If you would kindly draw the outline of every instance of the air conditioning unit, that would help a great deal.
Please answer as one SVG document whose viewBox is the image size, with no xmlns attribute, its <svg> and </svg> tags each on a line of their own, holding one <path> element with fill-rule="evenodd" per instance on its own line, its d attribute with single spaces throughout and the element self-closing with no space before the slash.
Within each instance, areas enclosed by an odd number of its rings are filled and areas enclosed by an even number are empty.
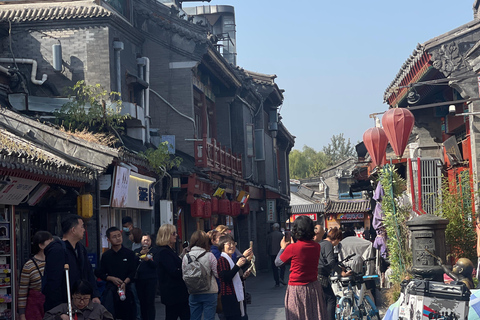
<svg viewBox="0 0 480 320">
<path fill-rule="evenodd" d="M 173 206 L 172 201 L 168 200 L 160 200 L 160 226 L 164 224 L 173 224 Z"/>
</svg>

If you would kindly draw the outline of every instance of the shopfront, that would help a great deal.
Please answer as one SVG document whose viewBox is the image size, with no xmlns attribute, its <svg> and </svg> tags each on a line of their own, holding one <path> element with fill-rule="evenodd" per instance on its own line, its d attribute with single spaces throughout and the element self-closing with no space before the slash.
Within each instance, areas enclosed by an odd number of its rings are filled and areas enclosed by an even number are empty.
<svg viewBox="0 0 480 320">
<path fill-rule="evenodd" d="M 367 200 L 362 200 L 358 201 L 329 201 L 326 208 L 326 228 L 332 228 L 336 227 L 341 229 L 346 232 L 354 232 L 357 236 L 361 237 L 366 227 L 370 227 L 370 202 Z"/>
</svg>

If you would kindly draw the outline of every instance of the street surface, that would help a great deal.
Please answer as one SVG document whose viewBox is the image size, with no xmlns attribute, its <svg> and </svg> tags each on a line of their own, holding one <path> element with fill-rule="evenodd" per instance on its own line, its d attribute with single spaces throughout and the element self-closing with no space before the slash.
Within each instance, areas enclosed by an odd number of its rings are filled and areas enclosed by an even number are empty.
<svg viewBox="0 0 480 320">
<path fill-rule="evenodd" d="M 275 283 L 271 272 L 258 272 L 256 277 L 250 276 L 246 282 L 246 291 L 250 293 L 252 297 L 252 304 L 247 306 L 247 313 L 250 320 L 285 320 L 284 301 L 286 286 L 275 287 Z M 164 306 L 160 302 L 159 296 L 156 301 L 156 320 L 165 320 L 165 311 Z M 385 313 L 386 309 L 382 308 L 380 312 L 381 319 Z M 288 270 L 286 270 L 286 283 L 288 280 Z"/>
</svg>

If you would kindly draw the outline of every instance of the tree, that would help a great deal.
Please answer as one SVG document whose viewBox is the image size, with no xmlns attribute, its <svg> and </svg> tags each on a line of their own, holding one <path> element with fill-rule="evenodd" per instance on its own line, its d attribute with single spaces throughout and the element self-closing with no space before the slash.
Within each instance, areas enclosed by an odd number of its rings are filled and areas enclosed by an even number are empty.
<svg viewBox="0 0 480 320">
<path fill-rule="evenodd" d="M 91 132 L 102 132 L 113 133 L 116 135 L 123 133 L 125 120 L 129 119 L 131 115 L 121 115 L 121 101 L 113 102 L 113 98 L 120 94 L 113 92 L 108 93 L 100 84 L 91 85 L 87 85 L 84 80 L 80 80 L 72 87 L 67 88 L 67 94 L 70 100 L 62 106 L 60 110 L 54 112 L 56 119 L 56 123 L 73 132 L 87 130 Z"/>
<path fill-rule="evenodd" d="M 340 134 L 332 136 L 331 141 L 326 147 L 323 147 L 323 152 L 330 160 L 330 166 L 339 162 L 355 156 L 356 155 L 355 150 L 350 141 L 350 138 L 347 142 L 342 132 Z"/>
<path fill-rule="evenodd" d="M 298 179 L 306 178 L 311 177 L 318 177 L 322 171 L 328 166 L 328 157 L 321 151 L 317 152 L 312 148 L 305 145 L 302 151 L 297 150 L 293 150 L 290 154 L 289 160 L 290 166 L 290 174 L 291 178 Z"/>
</svg>

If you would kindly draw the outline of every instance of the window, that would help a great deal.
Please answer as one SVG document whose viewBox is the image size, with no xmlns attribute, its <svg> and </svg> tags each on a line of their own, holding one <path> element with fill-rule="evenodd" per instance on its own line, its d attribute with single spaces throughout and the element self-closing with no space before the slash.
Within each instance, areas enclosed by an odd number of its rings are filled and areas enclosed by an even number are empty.
<svg viewBox="0 0 480 320">
<path fill-rule="evenodd" d="M 255 134 L 255 138 L 254 136 L 255 142 L 256 142 L 254 146 L 255 148 L 255 160 L 258 161 L 264 161 L 265 159 L 265 145 L 264 147 L 265 142 L 265 138 L 264 136 L 265 134 L 263 129 L 256 129 L 254 130 Z"/>
</svg>

